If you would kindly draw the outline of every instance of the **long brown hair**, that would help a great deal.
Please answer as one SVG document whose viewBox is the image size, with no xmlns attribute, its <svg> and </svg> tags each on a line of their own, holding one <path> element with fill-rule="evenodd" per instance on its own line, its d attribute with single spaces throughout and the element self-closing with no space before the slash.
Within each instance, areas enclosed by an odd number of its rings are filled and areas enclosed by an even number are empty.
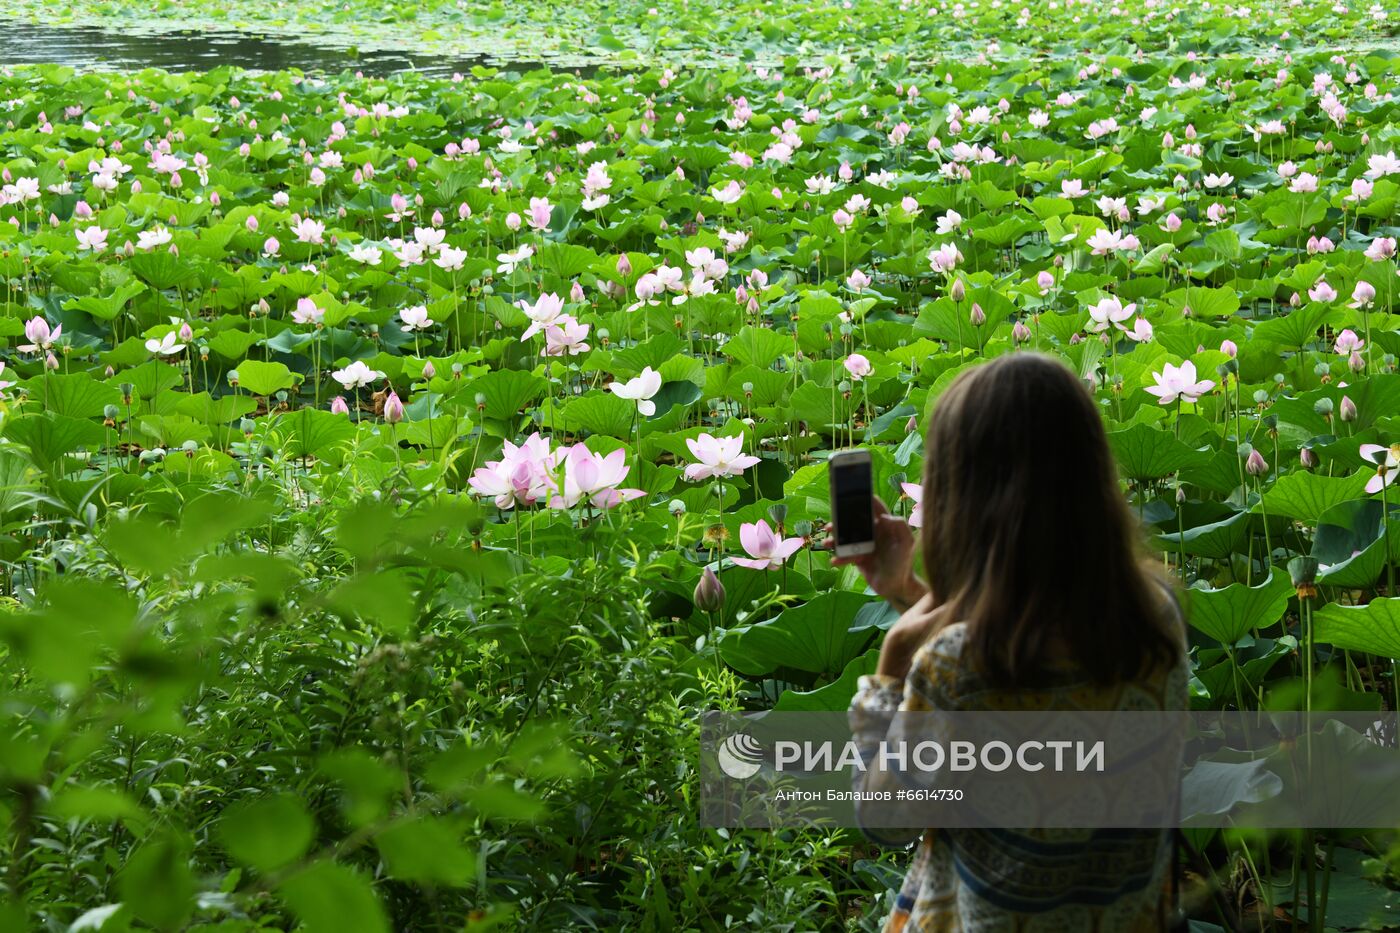
<svg viewBox="0 0 1400 933">
<path fill-rule="evenodd" d="M 1083 676 L 1097 683 L 1124 682 L 1177 662 L 1184 650 L 1184 635 L 1143 552 L 1140 528 L 1122 493 L 1101 417 L 1086 386 L 1058 359 L 1020 351 L 960 373 L 937 400 L 928 430 L 923 485 L 922 552 L 934 604 L 945 608 L 948 621 L 967 621 L 971 659 L 994 684 L 1030 687 L 1044 676 L 1049 648 L 1060 647 Z"/>
</svg>

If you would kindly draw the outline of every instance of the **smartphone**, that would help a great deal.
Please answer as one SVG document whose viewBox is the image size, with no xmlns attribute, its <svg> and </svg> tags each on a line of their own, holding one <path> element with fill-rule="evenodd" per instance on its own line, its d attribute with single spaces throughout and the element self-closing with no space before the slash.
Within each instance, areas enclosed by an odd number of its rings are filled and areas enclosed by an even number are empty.
<svg viewBox="0 0 1400 933">
<path fill-rule="evenodd" d="M 869 450 L 855 449 L 834 454 L 829 461 L 830 490 L 835 543 L 834 554 L 839 557 L 856 556 L 873 553 L 875 546 L 872 467 Z"/>
</svg>

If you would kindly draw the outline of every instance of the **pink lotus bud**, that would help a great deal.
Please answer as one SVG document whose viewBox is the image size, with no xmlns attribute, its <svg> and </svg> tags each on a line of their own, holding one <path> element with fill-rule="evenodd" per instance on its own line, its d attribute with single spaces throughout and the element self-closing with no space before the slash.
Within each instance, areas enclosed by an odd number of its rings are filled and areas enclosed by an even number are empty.
<svg viewBox="0 0 1400 933">
<path fill-rule="evenodd" d="M 74 216 L 85 219 L 91 217 L 93 213 L 92 209 L 88 203 L 84 200 L 79 200 L 74 207 Z"/>
<path fill-rule="evenodd" d="M 348 414 L 349 410 L 348 406 L 343 396 L 337 396 L 331 401 L 330 410 L 332 414 Z"/>
<path fill-rule="evenodd" d="M 583 302 L 586 298 L 582 287 L 578 281 L 574 280 L 571 287 L 570 294 L 570 300 L 573 302 Z"/>
<path fill-rule="evenodd" d="M 918 429 L 917 416 L 911 415 L 906 423 L 906 433 L 909 434 L 915 433 Z"/>
<path fill-rule="evenodd" d="M 1305 447 L 1300 450 L 1300 462 L 1303 467 L 1308 469 L 1312 469 L 1316 467 L 1318 463 L 1318 459 L 1311 448 Z"/>
<path fill-rule="evenodd" d="M 633 267 L 627 254 L 623 252 L 618 259 L 616 265 L 618 275 L 625 279 L 631 276 L 633 271 Z"/>
<path fill-rule="evenodd" d="M 466 202 L 462 202 L 459 206 L 457 211 L 459 220 L 465 221 L 471 217 L 472 212 L 470 207 Z"/>
<path fill-rule="evenodd" d="M 1357 350 L 1353 350 L 1348 359 L 1348 366 L 1353 373 L 1360 373 L 1364 371 L 1366 367 L 1366 363 L 1364 359 Z"/>
<path fill-rule="evenodd" d="M 950 297 L 956 302 L 961 302 L 965 297 L 966 291 L 962 278 L 955 279 L 950 289 Z"/>
<path fill-rule="evenodd" d="M 1231 340 L 1227 339 L 1222 341 L 1219 350 L 1232 359 L 1237 357 L 1238 351 L 1238 346 Z"/>
<path fill-rule="evenodd" d="M 1045 292 L 1054 286 L 1054 275 L 1047 270 L 1042 270 L 1037 274 L 1036 281 L 1038 286 L 1042 292 Z"/>
<path fill-rule="evenodd" d="M 1268 473 L 1269 469 L 1267 462 L 1256 448 L 1249 453 L 1245 467 L 1247 473 L 1252 476 L 1259 477 Z"/>
<path fill-rule="evenodd" d="M 57 370 L 59 367 L 59 361 L 52 351 L 47 353 L 45 364 L 46 368 L 50 370 Z"/>
<path fill-rule="evenodd" d="M 245 227 L 250 232 L 257 232 L 259 228 L 259 223 L 257 218 L 255 215 L 249 214 L 245 221 Z"/>
<path fill-rule="evenodd" d="M 981 327 L 986 321 L 986 316 L 983 310 L 978 303 L 974 302 L 970 314 L 970 321 L 973 326 Z"/>
<path fill-rule="evenodd" d="M 703 573 L 694 593 L 694 601 L 696 608 L 705 613 L 717 613 L 723 610 L 726 596 L 724 587 L 713 570 L 706 568 Z"/>
<path fill-rule="evenodd" d="M 209 200 L 212 206 L 219 207 L 221 204 L 221 198 L 218 192 L 211 192 Z"/>
<path fill-rule="evenodd" d="M 520 229 L 522 221 L 519 213 L 512 211 L 506 217 L 506 227 L 513 232 Z"/>
<path fill-rule="evenodd" d="M 1338 407 L 1339 418 L 1343 422 L 1351 422 L 1356 420 L 1358 413 L 1356 405 L 1348 396 L 1344 396 L 1341 401 Z"/>
<path fill-rule="evenodd" d="M 440 227 L 444 220 L 442 213 L 438 210 L 435 210 L 431 216 L 430 221 L 433 227 Z"/>
<path fill-rule="evenodd" d="M 187 343 L 193 339 L 193 332 L 188 322 L 183 322 L 178 331 L 178 339 Z"/>
<path fill-rule="evenodd" d="M 425 362 L 422 372 L 422 378 L 425 380 L 432 380 L 436 375 L 436 370 L 431 360 Z"/>
<path fill-rule="evenodd" d="M 1022 321 L 1017 321 L 1013 328 L 1013 338 L 1016 343 L 1023 343 L 1029 341 L 1032 335 L 1030 330 Z"/>
<path fill-rule="evenodd" d="M 1362 306 L 1369 305 L 1374 299 L 1376 295 L 1376 290 L 1369 282 L 1362 280 L 1356 283 L 1352 295 L 1353 301 L 1356 306 Z"/>
<path fill-rule="evenodd" d="M 409 157 L 407 160 L 407 166 L 410 172 L 415 171 L 418 167 L 418 163 L 415 157 Z"/>
<path fill-rule="evenodd" d="M 383 412 L 385 421 L 390 424 L 394 424 L 403 420 L 404 414 L 404 407 L 402 402 L 395 392 L 391 391 L 386 399 L 384 403 Z"/>
</svg>

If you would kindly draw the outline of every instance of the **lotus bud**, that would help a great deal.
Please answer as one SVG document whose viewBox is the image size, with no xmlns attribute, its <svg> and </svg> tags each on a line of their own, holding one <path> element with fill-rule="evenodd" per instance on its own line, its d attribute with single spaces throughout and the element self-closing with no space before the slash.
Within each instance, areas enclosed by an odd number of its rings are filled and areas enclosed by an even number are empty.
<svg viewBox="0 0 1400 933">
<path fill-rule="evenodd" d="M 970 321 L 973 326 L 980 327 L 986 323 L 986 316 L 979 304 L 974 302 L 970 314 Z"/>
<path fill-rule="evenodd" d="M 507 214 L 506 221 L 507 228 L 513 232 L 518 231 L 521 225 L 521 218 L 519 213 L 513 211 Z"/>
<path fill-rule="evenodd" d="M 1037 274 L 1036 279 L 1037 285 L 1043 293 L 1054 287 L 1054 276 L 1047 270 L 1042 270 Z"/>
<path fill-rule="evenodd" d="M 1032 335 L 1030 330 L 1022 321 L 1017 321 L 1013 327 L 1013 339 L 1017 344 L 1029 341 Z"/>
<path fill-rule="evenodd" d="M 1299 455 L 1301 465 L 1307 469 L 1312 469 L 1316 467 L 1318 463 L 1318 458 L 1311 448 L 1305 447 L 1300 450 Z"/>
<path fill-rule="evenodd" d="M 1083 338 L 1080 333 L 1076 332 L 1077 333 L 1072 334 L 1069 342 L 1071 346 L 1080 344 L 1082 342 Z"/>
<path fill-rule="evenodd" d="M 582 287 L 578 281 L 574 280 L 571 287 L 570 294 L 570 300 L 576 303 L 585 301 L 585 295 Z"/>
<path fill-rule="evenodd" d="M 1246 460 L 1245 469 L 1248 474 L 1255 477 L 1260 477 L 1266 475 L 1269 470 L 1267 462 L 1257 449 L 1253 449 Z"/>
<path fill-rule="evenodd" d="M 717 575 L 708 567 L 704 570 L 694 593 L 694 601 L 697 608 L 703 612 L 713 614 L 722 611 L 725 601 L 725 590 Z"/>
<path fill-rule="evenodd" d="M 1357 408 L 1354 402 L 1347 396 L 1343 396 L 1338 411 L 1338 417 L 1343 422 L 1353 422 L 1357 417 Z"/>
<path fill-rule="evenodd" d="M 627 254 L 624 253 L 618 257 L 616 266 L 618 274 L 625 279 L 631 276 L 633 271 L 633 267 Z"/>
<path fill-rule="evenodd" d="M 1236 358 L 1238 352 L 1238 348 L 1234 341 L 1227 339 L 1220 344 L 1220 351 L 1232 359 Z"/>
<path fill-rule="evenodd" d="M 1183 504 L 1187 501 L 1187 497 L 1184 488 L 1178 485 L 1175 494 L 1175 500 L 1178 505 Z"/>
<path fill-rule="evenodd" d="M 390 424 L 395 424 L 403 420 L 404 416 L 404 407 L 402 402 L 395 392 L 391 391 L 390 392 L 384 403 L 383 412 L 386 422 Z"/>
<path fill-rule="evenodd" d="M 431 360 L 425 362 L 422 371 L 422 378 L 425 380 L 432 380 L 436 375 L 436 370 Z"/>
<path fill-rule="evenodd" d="M 188 343 L 193 339 L 193 332 L 188 322 L 183 322 L 178 331 L 178 336 L 181 341 Z"/>
<path fill-rule="evenodd" d="M 1364 359 L 1357 350 L 1353 350 L 1348 359 L 1348 366 L 1353 373 L 1360 373 L 1364 371 L 1366 367 L 1366 363 Z"/>
<path fill-rule="evenodd" d="M 950 297 L 956 302 L 961 302 L 965 296 L 965 287 L 961 278 L 955 279 L 950 289 Z"/>
<path fill-rule="evenodd" d="M 918 430 L 917 417 L 913 415 L 911 415 L 906 423 L 906 433 L 912 434 Z"/>
<path fill-rule="evenodd" d="M 46 368 L 50 370 L 57 370 L 59 367 L 59 361 L 51 350 L 47 355 L 45 362 Z"/>
<path fill-rule="evenodd" d="M 430 221 L 433 227 L 439 227 L 442 225 L 444 220 L 443 216 L 439 210 L 435 210 L 431 216 Z"/>
<path fill-rule="evenodd" d="M 345 415 L 349 414 L 349 408 L 343 396 L 337 396 L 331 401 L 330 410 L 332 414 Z"/>
</svg>

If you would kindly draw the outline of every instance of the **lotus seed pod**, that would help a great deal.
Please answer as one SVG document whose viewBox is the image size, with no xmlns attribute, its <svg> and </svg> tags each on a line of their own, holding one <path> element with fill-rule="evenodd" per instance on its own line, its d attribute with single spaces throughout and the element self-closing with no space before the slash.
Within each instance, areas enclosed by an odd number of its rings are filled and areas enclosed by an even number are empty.
<svg viewBox="0 0 1400 933">
<path fill-rule="evenodd" d="M 240 420 L 240 429 L 245 435 L 249 435 L 253 434 L 256 428 L 256 423 L 250 419 L 245 418 Z"/>
<path fill-rule="evenodd" d="M 1334 404 L 1331 399 L 1323 397 L 1317 400 L 1314 404 L 1314 413 L 1325 418 L 1329 417 L 1333 414 L 1334 408 Z"/>
<path fill-rule="evenodd" d="M 787 505 L 781 503 L 776 503 L 768 508 L 768 514 L 770 518 L 780 526 L 784 524 L 788 511 Z"/>
<path fill-rule="evenodd" d="M 108 421 L 115 421 L 120 415 L 120 409 L 118 406 L 109 404 L 104 407 L 104 418 Z"/>
<path fill-rule="evenodd" d="M 668 512 L 674 516 L 685 514 L 687 510 L 685 502 L 679 499 L 673 499 L 667 504 Z"/>
</svg>

